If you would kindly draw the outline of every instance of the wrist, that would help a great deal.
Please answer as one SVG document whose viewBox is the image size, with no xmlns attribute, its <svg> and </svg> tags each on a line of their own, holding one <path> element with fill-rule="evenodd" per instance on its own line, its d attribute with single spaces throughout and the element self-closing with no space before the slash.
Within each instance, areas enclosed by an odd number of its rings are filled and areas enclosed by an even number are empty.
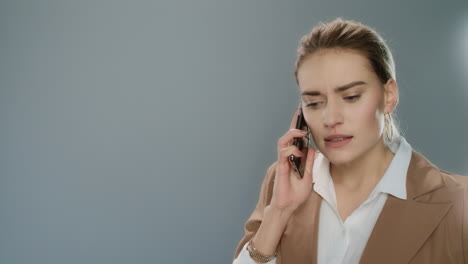
<svg viewBox="0 0 468 264">
<path fill-rule="evenodd" d="M 264 212 L 265 216 L 270 216 L 274 219 L 276 219 L 281 220 L 281 221 L 286 223 L 294 212 L 294 210 L 288 209 L 284 209 L 275 207 L 271 205 L 269 205 L 264 208 Z"/>
<path fill-rule="evenodd" d="M 276 251 L 273 255 L 267 256 L 269 255 L 265 255 L 258 251 L 254 246 L 252 242 L 252 240 L 251 240 L 248 242 L 247 249 L 251 258 L 257 263 L 266 263 L 270 261 L 276 257 L 277 253 Z"/>
<path fill-rule="evenodd" d="M 287 210 L 278 210 L 277 208 L 270 206 L 264 207 L 264 213 L 262 222 L 257 232 L 252 240 L 252 244 L 255 246 L 256 250 L 266 256 L 270 256 L 275 254 L 278 245 L 282 235 L 291 215 L 291 213 Z"/>
</svg>

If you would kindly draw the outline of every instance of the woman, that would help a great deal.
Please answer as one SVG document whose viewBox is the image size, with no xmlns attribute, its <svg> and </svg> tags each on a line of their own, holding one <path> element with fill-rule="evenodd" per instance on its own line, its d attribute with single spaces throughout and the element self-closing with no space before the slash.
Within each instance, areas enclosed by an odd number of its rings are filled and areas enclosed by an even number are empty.
<svg viewBox="0 0 468 264">
<path fill-rule="evenodd" d="M 278 142 L 278 160 L 269 167 L 262 185 L 259 200 L 254 211 L 245 224 L 245 234 L 236 248 L 234 259 L 235 264 L 256 263 L 297 264 L 306 263 L 468 263 L 468 224 L 466 178 L 440 170 L 412 148 L 398 132 L 392 117 L 399 98 L 392 55 L 381 37 L 372 29 L 359 23 L 337 19 L 327 24 L 320 24 L 302 38 L 298 50 L 295 74 L 301 97 L 301 105 L 294 115 L 290 129 Z M 311 148 L 301 151 L 292 143 L 294 138 L 300 138 L 311 135 L 318 150 Z M 291 155 L 301 158 L 305 163 L 304 178 L 299 177 L 289 161 Z M 295 129 L 296 117 L 301 109 L 310 132 Z"/>
</svg>

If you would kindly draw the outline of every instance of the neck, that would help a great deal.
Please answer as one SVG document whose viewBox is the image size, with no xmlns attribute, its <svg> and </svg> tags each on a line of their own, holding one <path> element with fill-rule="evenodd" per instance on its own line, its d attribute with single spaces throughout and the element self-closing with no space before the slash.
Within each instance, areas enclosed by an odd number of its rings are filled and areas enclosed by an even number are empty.
<svg viewBox="0 0 468 264">
<path fill-rule="evenodd" d="M 346 164 L 337 164 L 339 165 L 330 164 L 330 173 L 335 185 L 339 185 L 351 191 L 356 191 L 371 188 L 377 184 L 383 176 L 395 154 L 383 143 L 382 136 L 379 141 L 371 150 L 360 156 L 351 162 Z"/>
</svg>

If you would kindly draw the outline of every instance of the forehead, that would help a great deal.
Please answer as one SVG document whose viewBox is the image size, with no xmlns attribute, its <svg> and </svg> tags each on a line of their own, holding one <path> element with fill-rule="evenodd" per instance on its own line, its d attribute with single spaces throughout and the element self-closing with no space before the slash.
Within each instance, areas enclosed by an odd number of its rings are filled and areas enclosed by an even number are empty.
<svg viewBox="0 0 468 264">
<path fill-rule="evenodd" d="M 367 83 L 372 83 L 378 80 L 377 76 L 372 70 L 368 59 L 363 55 L 355 51 L 330 49 L 326 50 L 318 51 L 306 57 L 298 69 L 297 75 L 299 84 L 301 90 L 316 90 L 331 89 L 355 81 L 363 81 Z"/>
</svg>

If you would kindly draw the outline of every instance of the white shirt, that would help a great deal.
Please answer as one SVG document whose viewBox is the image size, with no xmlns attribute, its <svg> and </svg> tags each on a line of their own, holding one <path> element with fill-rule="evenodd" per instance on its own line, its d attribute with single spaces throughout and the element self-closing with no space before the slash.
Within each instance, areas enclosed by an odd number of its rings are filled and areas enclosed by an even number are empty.
<svg viewBox="0 0 468 264">
<path fill-rule="evenodd" d="M 348 264 L 358 263 L 379 215 L 386 201 L 388 194 L 392 195 L 400 199 L 406 200 L 406 176 L 411 157 L 412 151 L 411 147 L 401 135 L 389 147 L 395 155 L 385 173 L 368 197 L 363 203 L 348 216 L 344 222 L 342 221 L 338 211 L 335 191 L 333 181 L 330 175 L 329 166 L 330 162 L 320 152 L 314 163 L 313 172 L 314 191 L 323 198 L 321 202 L 318 237 L 317 264 L 339 264 L 344 263 Z M 238 256 L 232 264 L 257 264 L 250 256 L 246 248 L 248 243 L 246 243 Z M 276 264 L 276 258 L 267 263 L 270 264 Z"/>
</svg>

